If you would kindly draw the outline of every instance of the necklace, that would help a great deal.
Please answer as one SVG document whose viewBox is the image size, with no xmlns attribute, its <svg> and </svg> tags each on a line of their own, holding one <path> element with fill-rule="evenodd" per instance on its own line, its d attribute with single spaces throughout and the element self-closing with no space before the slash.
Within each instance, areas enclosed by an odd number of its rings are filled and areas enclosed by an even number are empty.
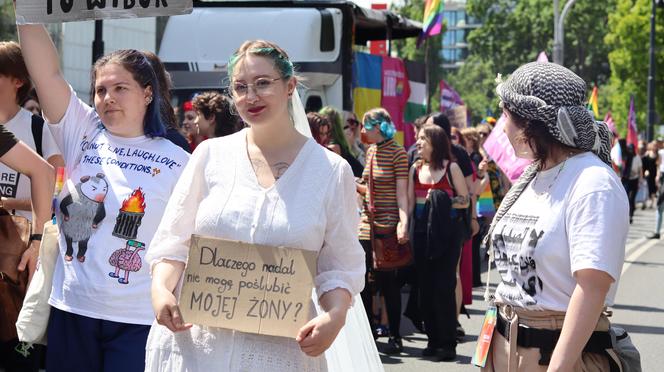
<svg viewBox="0 0 664 372">
<path fill-rule="evenodd" d="M 537 187 L 537 182 L 541 173 L 542 172 L 538 172 L 534 180 L 533 181 L 533 190 L 537 196 L 541 196 L 545 194 L 549 193 L 552 187 L 556 182 L 558 178 L 565 166 L 567 160 L 574 155 L 576 155 L 574 153 L 570 153 L 565 159 L 562 163 L 553 179 L 549 184 L 544 191 L 540 192 L 538 192 L 534 189 Z"/>
</svg>

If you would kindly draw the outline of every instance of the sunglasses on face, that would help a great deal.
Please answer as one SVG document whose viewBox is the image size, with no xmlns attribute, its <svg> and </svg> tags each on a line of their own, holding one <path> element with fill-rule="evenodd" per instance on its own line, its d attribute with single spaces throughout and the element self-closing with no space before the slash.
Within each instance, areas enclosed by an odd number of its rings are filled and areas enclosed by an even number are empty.
<svg viewBox="0 0 664 372">
<path fill-rule="evenodd" d="M 375 127 L 374 123 L 366 122 L 363 124 L 364 129 L 368 131 L 370 131 L 374 129 Z"/>
</svg>

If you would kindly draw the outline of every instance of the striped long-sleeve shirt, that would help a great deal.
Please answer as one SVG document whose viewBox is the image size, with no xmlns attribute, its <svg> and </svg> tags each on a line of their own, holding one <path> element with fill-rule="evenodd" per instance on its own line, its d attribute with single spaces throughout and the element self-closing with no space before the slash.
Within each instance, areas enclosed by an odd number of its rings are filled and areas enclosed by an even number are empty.
<svg viewBox="0 0 664 372">
<path fill-rule="evenodd" d="M 407 155 L 403 147 L 392 139 L 370 147 L 366 155 L 366 165 L 362 177 L 367 185 L 373 167 L 373 178 L 372 183 L 373 187 L 374 219 L 377 226 L 382 227 L 389 227 L 396 226 L 399 221 L 399 212 L 397 198 L 396 183 L 398 179 L 408 180 L 408 164 Z M 369 191 L 364 198 L 362 216 L 359 228 L 359 240 L 370 240 L 370 229 L 367 211 L 369 207 Z"/>
</svg>

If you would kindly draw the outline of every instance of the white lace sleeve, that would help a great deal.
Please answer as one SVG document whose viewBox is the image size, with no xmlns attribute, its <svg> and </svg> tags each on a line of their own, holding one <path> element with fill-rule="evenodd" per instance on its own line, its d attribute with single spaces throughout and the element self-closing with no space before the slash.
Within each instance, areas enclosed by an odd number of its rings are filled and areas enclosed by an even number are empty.
<svg viewBox="0 0 664 372">
<path fill-rule="evenodd" d="M 327 196 L 326 201 L 327 225 L 325 231 L 323 246 L 320 251 L 318 259 L 318 273 L 315 279 L 316 290 L 319 298 L 325 293 L 336 288 L 342 288 L 348 290 L 353 297 L 364 288 L 365 262 L 365 254 L 359 242 L 357 231 L 359 219 L 357 211 L 355 182 L 350 166 L 345 161 L 335 168 L 336 176 L 334 180 L 335 184 L 329 189 L 331 194 Z"/>
<path fill-rule="evenodd" d="M 152 269 L 157 262 L 168 259 L 186 263 L 188 256 L 191 235 L 194 231 L 197 212 L 200 202 L 206 196 L 208 188 L 207 179 L 205 172 L 205 165 L 208 161 L 209 155 L 209 144 L 205 140 L 196 148 L 178 181 L 169 200 L 158 228 L 153 238 L 145 258 Z"/>
</svg>

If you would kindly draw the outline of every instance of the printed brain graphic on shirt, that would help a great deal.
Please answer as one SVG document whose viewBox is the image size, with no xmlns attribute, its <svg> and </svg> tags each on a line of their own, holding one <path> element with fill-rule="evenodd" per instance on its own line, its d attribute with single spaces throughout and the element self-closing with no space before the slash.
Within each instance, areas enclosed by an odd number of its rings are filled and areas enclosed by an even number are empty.
<svg viewBox="0 0 664 372">
<path fill-rule="evenodd" d="M 145 250 L 145 243 L 135 240 L 137 238 L 138 230 L 145 212 L 145 196 L 140 187 L 132 192 L 123 202 L 118 214 L 112 235 L 127 240 L 126 246 L 113 252 L 109 259 L 109 264 L 115 267 L 114 271 L 109 273 L 109 277 L 118 279 L 119 284 L 129 284 L 129 273 L 139 271 L 142 266 L 142 259 L 139 253 Z M 120 277 L 120 271 L 123 271 L 123 277 Z"/>
</svg>

